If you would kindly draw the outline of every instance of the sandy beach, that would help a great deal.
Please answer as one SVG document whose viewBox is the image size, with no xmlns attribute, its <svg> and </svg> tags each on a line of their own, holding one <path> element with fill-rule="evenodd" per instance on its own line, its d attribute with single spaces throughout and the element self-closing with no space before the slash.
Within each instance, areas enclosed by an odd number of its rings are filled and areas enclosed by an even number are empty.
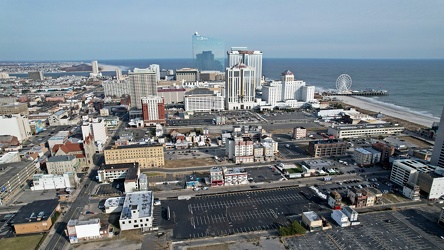
<svg viewBox="0 0 444 250">
<path fill-rule="evenodd" d="M 358 97 L 344 96 L 335 96 L 344 103 L 355 107 L 374 112 L 379 112 L 387 116 L 389 116 L 410 122 L 416 124 L 428 127 L 432 127 L 431 126 L 433 122 L 439 122 L 439 118 L 425 115 L 411 111 L 398 109 L 376 103 L 374 103 Z"/>
</svg>

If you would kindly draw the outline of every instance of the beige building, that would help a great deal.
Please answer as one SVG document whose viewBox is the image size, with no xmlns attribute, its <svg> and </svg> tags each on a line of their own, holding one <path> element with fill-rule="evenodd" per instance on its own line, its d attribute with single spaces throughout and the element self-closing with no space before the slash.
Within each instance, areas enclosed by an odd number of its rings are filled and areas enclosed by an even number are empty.
<svg viewBox="0 0 444 250">
<path fill-rule="evenodd" d="M 14 227 L 16 235 L 25 234 L 30 234 L 41 233 L 49 231 L 52 225 L 55 218 L 55 212 L 61 210 L 58 199 L 53 199 L 51 200 L 45 200 L 35 201 L 24 206 L 17 212 L 11 221 L 11 223 Z"/>
<path fill-rule="evenodd" d="M 313 211 L 309 211 L 307 212 L 303 212 L 302 215 L 302 221 L 305 226 L 308 227 L 310 232 L 322 230 L 322 221 L 320 217 L 314 212 Z"/>
<path fill-rule="evenodd" d="M 199 81 L 199 71 L 198 69 L 190 68 L 184 68 L 180 69 L 177 69 L 176 72 L 176 80 L 179 81 L 192 82 Z"/>
<path fill-rule="evenodd" d="M 112 164 L 132 163 L 136 162 L 139 163 L 140 168 L 161 167 L 165 165 L 164 158 L 164 150 L 163 146 L 159 144 L 153 145 L 145 144 L 140 145 L 116 146 L 109 147 L 104 150 L 105 164 Z"/>
<path fill-rule="evenodd" d="M 293 130 L 292 139 L 296 139 L 305 138 L 307 136 L 307 132 L 306 128 L 302 127 L 297 127 L 293 128 Z"/>
<path fill-rule="evenodd" d="M 315 157 L 336 156 L 346 155 L 346 142 L 340 140 L 336 140 L 333 139 L 329 140 L 309 141 L 308 151 L 309 153 L 310 154 Z"/>
<path fill-rule="evenodd" d="M 78 168 L 80 164 L 76 157 L 72 155 L 60 155 L 58 156 L 53 156 L 48 159 L 46 163 L 47 167 L 48 174 L 57 174 L 61 175 L 67 172 L 71 172 L 76 173 Z"/>
<path fill-rule="evenodd" d="M 9 115 L 18 114 L 25 115 L 29 115 L 29 111 L 28 108 L 27 103 L 11 103 L 9 104 L 0 106 L 0 115 Z"/>
</svg>

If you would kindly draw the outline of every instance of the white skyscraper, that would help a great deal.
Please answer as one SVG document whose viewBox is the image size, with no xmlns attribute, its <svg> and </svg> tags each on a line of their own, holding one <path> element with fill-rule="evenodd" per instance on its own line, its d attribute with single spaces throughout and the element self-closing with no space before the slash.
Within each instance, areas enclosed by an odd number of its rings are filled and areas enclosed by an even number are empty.
<svg viewBox="0 0 444 250">
<path fill-rule="evenodd" d="M 301 100 L 302 94 L 302 87 L 305 86 L 305 82 L 298 80 L 294 80 L 294 75 L 291 71 L 287 70 L 287 71 L 283 72 L 281 76 L 282 86 L 282 101 L 289 100 Z"/>
<path fill-rule="evenodd" d="M 121 81 L 123 79 L 122 72 L 120 68 L 117 68 L 116 71 L 116 79 L 117 81 Z"/>
<path fill-rule="evenodd" d="M 306 86 L 306 82 L 299 80 L 295 80 L 294 74 L 288 70 L 281 74 L 281 81 L 273 81 L 268 83 L 262 87 L 262 99 L 268 103 L 269 105 L 276 106 L 278 102 L 285 102 L 291 100 L 295 100 L 305 102 L 309 102 L 314 100 L 315 86 Z"/>
<path fill-rule="evenodd" d="M 93 77 L 101 76 L 101 72 L 99 72 L 99 68 L 98 63 L 97 61 L 93 61 L 91 62 L 92 68 L 92 73 L 90 73 L 90 76 Z"/>
<path fill-rule="evenodd" d="M 152 95 L 157 96 L 157 83 L 158 75 L 160 78 L 160 74 L 157 74 L 156 67 L 152 68 L 141 69 L 136 68 L 132 71 L 128 71 L 129 85 L 130 87 L 131 105 L 132 108 L 142 109 L 141 97 L 143 97 Z"/>
<path fill-rule="evenodd" d="M 157 82 L 160 81 L 160 66 L 157 64 L 152 64 L 148 67 L 151 69 L 156 72 L 156 78 Z"/>
<path fill-rule="evenodd" d="M 437 134 L 434 145 L 431 159 L 431 163 L 440 167 L 444 167 L 444 109 L 443 109 L 441 117 Z"/>
<path fill-rule="evenodd" d="M 254 68 L 241 63 L 240 63 L 232 67 L 226 69 L 225 100 L 225 108 L 228 110 L 235 110 L 252 109 L 254 105 L 255 99 L 255 90 L 256 76 Z"/>
<path fill-rule="evenodd" d="M 233 47 L 232 46 L 231 51 L 227 52 L 228 56 L 228 59 L 229 67 L 232 67 L 238 64 L 238 63 L 242 63 L 255 69 L 255 87 L 259 86 L 261 85 L 262 71 L 262 52 L 260 51 L 250 51 L 245 47 Z"/>
</svg>

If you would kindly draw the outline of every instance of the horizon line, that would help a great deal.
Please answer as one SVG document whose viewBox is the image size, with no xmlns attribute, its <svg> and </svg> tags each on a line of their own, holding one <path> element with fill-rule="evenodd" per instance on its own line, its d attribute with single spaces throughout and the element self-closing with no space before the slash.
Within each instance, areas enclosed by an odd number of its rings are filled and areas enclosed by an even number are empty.
<svg viewBox="0 0 444 250">
<path fill-rule="evenodd" d="M 171 57 L 172 58 L 125 58 L 103 59 L 34 59 L 12 60 L 0 60 L 0 63 L 13 62 L 71 62 L 80 62 L 99 61 L 103 60 L 106 61 L 111 60 L 109 61 L 118 60 L 192 60 L 194 59 L 189 57 L 185 58 L 179 57 L 175 58 Z M 263 57 L 263 59 L 289 59 L 312 60 L 444 60 L 444 58 L 326 58 L 316 57 L 310 58 L 302 57 L 304 58 L 294 57 Z"/>
</svg>

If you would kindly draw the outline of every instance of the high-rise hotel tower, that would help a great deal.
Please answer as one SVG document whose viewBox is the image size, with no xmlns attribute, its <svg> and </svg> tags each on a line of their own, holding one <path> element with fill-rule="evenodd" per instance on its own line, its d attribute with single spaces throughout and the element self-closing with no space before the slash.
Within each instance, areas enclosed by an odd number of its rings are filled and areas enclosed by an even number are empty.
<svg viewBox="0 0 444 250">
<path fill-rule="evenodd" d="M 225 100 L 225 110 L 238 110 L 251 109 L 254 107 L 255 97 L 255 91 L 256 75 L 255 68 L 246 65 L 242 63 L 239 63 L 234 66 L 226 69 Z"/>
<path fill-rule="evenodd" d="M 444 109 L 443 109 L 441 117 L 437 134 L 434 145 L 431 159 L 431 163 L 440 167 L 444 167 Z"/>
<path fill-rule="evenodd" d="M 233 47 L 230 49 L 232 50 L 227 52 L 228 56 L 228 61 L 229 67 L 232 67 L 240 63 L 242 63 L 255 69 L 255 73 L 256 77 L 255 87 L 261 85 L 262 71 L 262 52 L 260 51 L 254 51 L 250 50 L 249 51 L 247 47 Z"/>
<path fill-rule="evenodd" d="M 145 69 L 136 68 L 132 71 L 128 71 L 129 86 L 130 90 L 131 102 L 131 107 L 133 108 L 142 109 L 142 97 L 153 96 L 157 96 L 157 88 L 158 70 L 158 66 L 150 65 L 150 67 Z"/>
<path fill-rule="evenodd" d="M 192 37 L 192 51 L 194 63 L 194 67 L 199 69 L 200 71 L 205 70 L 214 70 L 223 72 L 225 68 L 225 46 L 224 41 L 214 38 L 201 36 L 196 32 Z"/>
</svg>

